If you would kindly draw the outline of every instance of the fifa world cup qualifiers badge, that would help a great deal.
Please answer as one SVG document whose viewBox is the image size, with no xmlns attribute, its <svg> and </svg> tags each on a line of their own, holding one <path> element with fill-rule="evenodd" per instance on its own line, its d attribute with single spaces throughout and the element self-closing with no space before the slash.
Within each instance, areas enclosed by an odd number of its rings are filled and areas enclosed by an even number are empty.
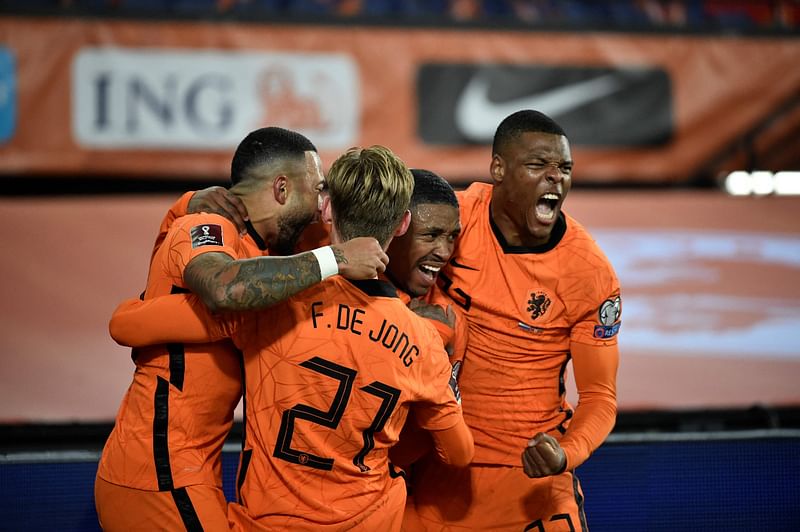
<svg viewBox="0 0 800 532">
<path fill-rule="evenodd" d="M 595 326 L 593 334 L 595 338 L 606 339 L 615 336 L 619 331 L 621 324 L 619 320 L 621 315 L 621 298 L 618 296 L 614 298 L 605 300 L 601 305 L 598 312 L 598 320 L 600 324 Z"/>
<path fill-rule="evenodd" d="M 203 224 L 191 227 L 191 234 L 192 248 L 196 248 L 204 246 L 223 246 L 223 234 L 221 226 L 217 224 Z"/>
</svg>

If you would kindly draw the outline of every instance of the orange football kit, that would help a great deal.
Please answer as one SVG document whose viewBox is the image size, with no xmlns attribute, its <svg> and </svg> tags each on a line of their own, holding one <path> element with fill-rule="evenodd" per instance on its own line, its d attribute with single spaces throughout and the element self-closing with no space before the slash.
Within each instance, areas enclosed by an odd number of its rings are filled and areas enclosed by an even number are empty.
<svg viewBox="0 0 800 532">
<path fill-rule="evenodd" d="M 264 311 L 211 316 L 196 296 L 177 296 L 145 302 L 144 306 L 170 317 L 159 324 L 151 324 L 136 301 L 121 305 L 114 317 L 113 336 L 124 344 L 134 339 L 139 323 L 125 317 L 125 306 L 136 310 L 129 317 L 143 317 L 150 328 L 151 340 L 162 341 L 174 337 L 189 342 L 230 337 L 245 356 L 245 442 L 238 482 L 238 504 L 229 504 L 229 518 L 234 529 L 261 530 L 399 530 L 407 489 L 388 461 L 388 449 L 395 444 L 410 410 L 421 427 L 431 432 L 439 460 L 463 465 L 473 454 L 473 441 L 449 384 L 452 369 L 437 330 L 427 321 L 410 312 L 389 283 L 380 280 L 352 281 L 336 276 Z"/>
<path fill-rule="evenodd" d="M 454 254 L 437 282 L 461 309 L 468 323 L 469 339 L 459 382 L 464 417 L 475 438 L 475 460 L 467 469 L 456 469 L 428 460 L 414 470 L 409 508 L 404 523 L 404 530 L 586 530 L 582 490 L 573 472 L 603 441 L 613 427 L 616 414 L 616 374 L 619 358 L 617 343 L 621 310 L 620 287 L 612 266 L 586 230 L 567 214 L 561 214 L 549 243 L 533 248 L 509 246 L 493 222 L 490 213 L 491 185 L 478 182 L 459 194 L 462 231 Z M 541 431 L 557 438 L 567 457 L 565 472 L 538 480 L 526 477 L 520 457 L 529 439 Z M 564 374 L 571 360 L 580 402 L 575 410 L 566 402 Z"/>
<path fill-rule="evenodd" d="M 233 422 L 233 412 L 241 397 L 241 357 L 229 339 L 210 343 L 190 345 L 174 342 L 134 349 L 132 355 L 136 367 L 132 382 L 118 411 L 115 426 L 107 441 L 100 460 L 96 484 L 96 502 L 99 519 L 105 530 L 164 529 L 214 530 L 227 529 L 226 507 L 221 485 L 221 450 Z M 265 255 L 265 245 L 255 231 L 242 238 L 229 220 L 214 214 L 185 214 L 190 192 L 175 204 L 163 221 L 153 254 L 144 299 L 149 300 L 158 296 L 188 291 L 183 281 L 183 270 L 190 260 L 203 253 L 223 252 L 235 259 Z"/>
</svg>

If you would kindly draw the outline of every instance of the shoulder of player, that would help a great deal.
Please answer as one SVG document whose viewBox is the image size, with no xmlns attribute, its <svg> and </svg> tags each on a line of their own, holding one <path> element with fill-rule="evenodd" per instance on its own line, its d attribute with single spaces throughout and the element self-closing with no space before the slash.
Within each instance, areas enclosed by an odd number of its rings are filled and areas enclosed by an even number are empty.
<svg viewBox="0 0 800 532">
<path fill-rule="evenodd" d="M 556 248 L 568 255 L 569 259 L 561 263 L 568 267 L 582 268 L 585 263 L 591 263 L 591 270 L 599 276 L 611 275 L 616 276 L 611 262 L 590 233 L 580 222 L 565 213 L 567 230 L 562 240 Z"/>
<path fill-rule="evenodd" d="M 238 235 L 236 227 L 232 222 L 223 216 L 213 213 L 203 213 L 197 213 L 187 214 L 176 219 L 170 228 L 170 231 L 189 230 L 193 227 L 208 224 L 212 224 L 217 225 L 223 228 L 227 231 L 229 230 Z"/>
<path fill-rule="evenodd" d="M 491 193 L 492 187 L 490 184 L 481 182 L 474 182 L 465 189 L 455 193 L 458 199 L 462 229 L 469 224 L 470 221 L 477 218 L 476 214 L 480 212 L 484 207 L 488 210 L 488 205 L 491 199 Z"/>
</svg>

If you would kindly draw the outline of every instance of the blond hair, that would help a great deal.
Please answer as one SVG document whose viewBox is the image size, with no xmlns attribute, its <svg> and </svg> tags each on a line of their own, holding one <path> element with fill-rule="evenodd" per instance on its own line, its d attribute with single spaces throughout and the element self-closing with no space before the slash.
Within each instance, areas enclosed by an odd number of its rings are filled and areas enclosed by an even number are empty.
<svg viewBox="0 0 800 532">
<path fill-rule="evenodd" d="M 414 178 L 405 163 L 386 147 L 375 145 L 368 148 L 351 148 L 337 159 L 332 165 L 326 178 L 337 231 L 340 237 L 345 240 L 362 236 L 371 236 L 377 239 L 382 245 L 386 244 L 401 221 L 404 213 L 409 207 L 410 201 L 414 186 Z"/>
</svg>

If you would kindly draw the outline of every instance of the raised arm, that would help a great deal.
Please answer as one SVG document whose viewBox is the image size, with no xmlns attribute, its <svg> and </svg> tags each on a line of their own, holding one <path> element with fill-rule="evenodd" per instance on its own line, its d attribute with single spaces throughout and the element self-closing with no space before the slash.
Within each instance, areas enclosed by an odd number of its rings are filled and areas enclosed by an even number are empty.
<svg viewBox="0 0 800 532">
<path fill-rule="evenodd" d="M 578 403 L 575 408 L 575 412 L 566 433 L 560 442 L 567 458 L 567 467 L 571 470 L 579 466 L 600 446 L 610 433 L 614 426 L 617 412 L 616 389 L 616 379 L 619 362 L 619 354 L 618 345 L 591 345 L 572 342 L 571 347 L 573 362 L 573 368 L 578 396 Z"/>
<path fill-rule="evenodd" d="M 235 260 L 225 253 L 205 253 L 194 258 L 188 263 L 184 271 L 184 281 L 191 291 L 199 296 L 212 312 L 254 310 L 268 307 L 320 282 L 325 277 L 338 273 L 350 279 L 372 279 L 385 270 L 388 258 L 375 238 L 356 238 L 346 242 L 286 257 L 262 257 Z"/>
<path fill-rule="evenodd" d="M 420 397 L 413 403 L 412 411 L 415 424 L 429 432 L 437 458 L 442 462 L 459 467 L 464 467 L 470 463 L 474 454 L 474 441 L 472 435 L 463 418 L 461 407 L 450 384 L 452 368 L 444 350 L 439 343 L 438 335 L 431 327 L 431 339 L 425 344 L 431 347 L 421 358 L 425 358 L 425 366 L 421 376 L 422 386 Z M 415 456 L 413 450 L 405 450 L 401 448 L 399 453 L 412 460 Z M 424 444 L 425 439 L 415 438 L 420 444 Z"/>
<path fill-rule="evenodd" d="M 208 212 L 222 215 L 233 223 L 242 235 L 246 232 L 246 221 L 248 217 L 246 209 L 240 198 L 230 193 L 228 189 L 220 186 L 213 186 L 197 191 L 190 191 L 183 194 L 170 208 L 161 221 L 158 234 L 155 241 L 152 254 L 154 255 L 164 240 L 170 228 L 175 220 L 187 214 L 202 212 Z"/>
<path fill-rule="evenodd" d="M 213 317 L 196 295 L 190 294 L 177 294 L 161 296 L 148 300 L 132 299 L 123 301 L 114 312 L 109 324 L 110 335 L 118 344 L 130 347 L 139 347 L 170 342 L 201 343 L 216 341 L 231 336 L 238 322 L 234 316 L 220 317 Z"/>
<path fill-rule="evenodd" d="M 522 462 L 527 476 L 534 478 L 558 474 L 567 469 L 572 470 L 581 465 L 602 443 L 612 430 L 615 423 L 617 410 L 616 395 L 616 377 L 619 360 L 618 345 L 594 345 L 572 342 L 571 349 L 576 386 L 579 398 L 574 415 L 564 436 L 558 441 L 550 435 L 539 433 L 532 438 L 522 453 Z"/>
<path fill-rule="evenodd" d="M 464 467 L 470 464 L 474 455 L 474 441 L 471 432 L 462 418 L 456 425 L 447 429 L 430 431 L 435 452 L 438 459 L 443 462 L 458 467 Z"/>
</svg>

